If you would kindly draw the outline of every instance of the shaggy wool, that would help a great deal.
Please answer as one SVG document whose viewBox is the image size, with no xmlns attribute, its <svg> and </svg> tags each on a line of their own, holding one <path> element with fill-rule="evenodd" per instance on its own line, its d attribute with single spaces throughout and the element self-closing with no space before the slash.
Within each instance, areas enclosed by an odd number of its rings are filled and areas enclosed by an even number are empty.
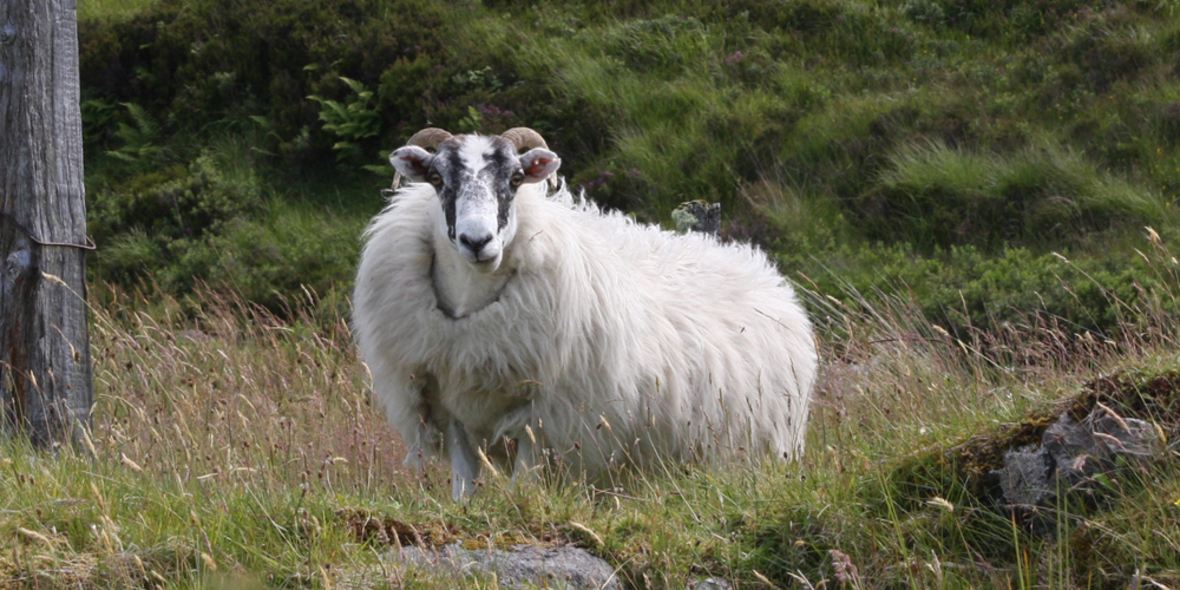
<svg viewBox="0 0 1180 590">
<path fill-rule="evenodd" d="M 354 332 L 372 375 L 375 394 L 410 449 L 408 464 L 439 449 L 447 425 L 456 419 L 465 426 L 470 440 L 504 462 L 511 451 L 506 441 L 535 436 L 538 447 L 577 474 L 600 480 L 620 464 L 644 468 L 665 462 L 717 461 L 742 456 L 795 457 L 801 454 L 818 360 L 811 325 L 793 290 L 762 251 L 745 244 L 724 244 L 704 234 L 678 234 L 638 223 L 573 196 L 564 186 L 549 196 L 544 183 L 521 186 L 514 201 L 519 227 L 497 272 L 507 278 L 495 301 L 457 320 L 440 306 L 432 271 L 439 249 L 455 247 L 439 235 L 441 211 L 435 191 L 425 183 L 402 188 L 368 228 L 355 291 Z"/>
</svg>

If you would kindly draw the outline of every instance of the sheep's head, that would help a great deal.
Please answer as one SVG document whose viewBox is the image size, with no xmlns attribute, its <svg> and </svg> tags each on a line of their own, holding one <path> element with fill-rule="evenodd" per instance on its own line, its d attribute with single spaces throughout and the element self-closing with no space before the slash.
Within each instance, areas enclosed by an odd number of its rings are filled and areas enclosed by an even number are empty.
<svg viewBox="0 0 1180 590">
<path fill-rule="evenodd" d="M 521 185 L 541 182 L 550 177 L 560 166 L 560 158 L 548 149 L 543 138 L 530 128 L 514 128 L 498 136 L 464 135 L 454 136 L 440 129 L 428 128 L 414 135 L 406 146 L 394 151 L 389 159 L 399 173 L 416 182 L 429 182 L 440 197 L 445 234 L 466 260 L 478 270 L 490 272 L 499 267 L 505 249 L 516 234 L 516 222 L 514 199 Z M 523 154 L 518 153 L 524 149 L 530 150 Z"/>
</svg>

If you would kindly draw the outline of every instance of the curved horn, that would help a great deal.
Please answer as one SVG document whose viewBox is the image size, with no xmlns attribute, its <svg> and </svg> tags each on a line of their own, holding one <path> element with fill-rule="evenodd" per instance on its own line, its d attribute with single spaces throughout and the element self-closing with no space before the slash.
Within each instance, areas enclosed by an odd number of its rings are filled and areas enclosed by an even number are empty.
<svg viewBox="0 0 1180 590">
<path fill-rule="evenodd" d="M 500 135 L 510 142 L 519 150 L 525 148 L 543 148 L 548 149 L 547 144 L 542 136 L 536 131 L 530 128 L 524 127 L 518 127 L 507 130 Z"/>
<path fill-rule="evenodd" d="M 502 133 L 501 137 L 513 144 L 517 151 L 526 148 L 532 149 L 537 148 L 548 149 L 547 143 L 541 135 L 536 131 L 530 128 L 524 127 L 517 127 L 508 130 Z M 549 176 L 549 184 L 551 189 L 556 189 L 558 186 L 558 180 L 556 174 Z"/>
<path fill-rule="evenodd" d="M 442 129 L 430 127 L 422 129 L 416 133 L 408 140 L 406 145 L 412 145 L 430 149 L 437 150 L 438 146 L 445 141 L 452 138 L 452 134 Z M 397 190 L 400 186 L 402 178 L 400 172 L 396 172 L 392 184 L 392 189 Z"/>
<path fill-rule="evenodd" d="M 453 137 L 451 133 L 439 128 L 435 128 L 431 127 L 422 129 L 416 133 L 408 140 L 407 145 L 412 145 L 426 148 L 435 149 L 443 142 Z"/>
</svg>

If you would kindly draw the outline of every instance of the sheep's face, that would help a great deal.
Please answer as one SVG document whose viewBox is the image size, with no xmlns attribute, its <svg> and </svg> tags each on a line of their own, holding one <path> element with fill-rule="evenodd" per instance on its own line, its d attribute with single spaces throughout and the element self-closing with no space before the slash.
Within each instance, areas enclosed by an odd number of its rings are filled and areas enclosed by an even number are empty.
<svg viewBox="0 0 1180 590">
<path fill-rule="evenodd" d="M 417 146 L 405 146 L 394 151 L 390 159 L 399 172 L 415 182 L 429 182 L 439 195 L 442 212 L 440 228 L 466 261 L 479 271 L 491 272 L 499 268 L 505 250 L 515 235 L 517 225 L 514 200 L 518 188 L 524 184 L 542 182 L 560 167 L 560 159 L 551 151 L 539 147 L 519 156 L 512 143 L 498 136 L 459 135 L 442 142 L 434 155 Z"/>
</svg>

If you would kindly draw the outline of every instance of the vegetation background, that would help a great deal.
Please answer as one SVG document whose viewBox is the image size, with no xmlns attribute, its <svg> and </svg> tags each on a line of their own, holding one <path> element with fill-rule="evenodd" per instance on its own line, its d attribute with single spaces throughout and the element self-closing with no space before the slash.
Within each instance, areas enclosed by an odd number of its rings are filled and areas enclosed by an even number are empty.
<svg viewBox="0 0 1180 590">
<path fill-rule="evenodd" d="M 1170 462 L 1106 485 L 1103 502 L 1061 500 L 1052 536 L 1022 524 L 967 485 L 967 473 L 995 463 L 948 460 L 972 435 L 1015 448 L 1020 425 L 1043 425 L 1048 409 L 1114 370 L 1125 407 L 1176 372 L 1177 263 L 1169 248 L 1180 235 L 1180 7 L 1174 1 L 1018 0 L 618 0 L 605 2 L 374 0 L 81 0 L 79 14 L 90 228 L 99 249 L 90 260 L 98 383 L 93 460 L 69 455 L 53 462 L 14 443 L 0 454 L 0 587 L 447 585 L 446 574 L 392 568 L 381 556 L 397 543 L 578 543 L 608 558 L 628 587 L 678 587 L 713 574 L 747 587 L 840 585 L 854 587 L 1106 587 L 1180 583 L 1180 471 Z M 522 124 L 540 130 L 563 159 L 563 175 L 595 201 L 665 225 L 677 204 L 695 198 L 723 203 L 724 239 L 755 241 L 807 295 L 824 351 L 826 372 L 817 394 L 808 457 L 798 465 L 671 469 L 623 492 L 592 493 L 553 482 L 511 490 L 494 477 L 471 504 L 448 503 L 443 473 L 402 474 L 398 444 L 368 400 L 363 367 L 353 354 L 345 317 L 361 232 L 393 175 L 385 157 L 413 132 L 427 125 L 489 134 Z M 1139 413 L 1174 439 L 1176 413 Z"/>
<path fill-rule="evenodd" d="M 699 198 L 723 203 L 727 237 L 758 242 L 828 295 L 912 292 L 925 314 L 952 330 L 1012 320 L 1021 312 L 1043 310 L 1085 329 L 1109 330 L 1120 318 L 1106 291 L 1133 302 L 1144 262 L 1134 255 L 1147 225 L 1173 240 L 1180 178 L 1180 29 L 1172 2 L 989 2 L 966 0 L 845 1 L 477 2 L 362 0 L 251 2 L 94 1 L 81 7 L 82 74 L 93 231 L 103 251 L 92 261 L 95 279 L 135 286 L 146 280 L 169 294 L 184 295 L 198 282 L 229 286 L 274 310 L 303 284 L 344 308 L 362 224 L 381 206 L 377 191 L 389 181 L 388 153 L 425 125 L 491 134 L 519 124 L 538 128 L 563 157 L 565 176 L 594 200 L 659 223 L 681 202 Z"/>
</svg>

